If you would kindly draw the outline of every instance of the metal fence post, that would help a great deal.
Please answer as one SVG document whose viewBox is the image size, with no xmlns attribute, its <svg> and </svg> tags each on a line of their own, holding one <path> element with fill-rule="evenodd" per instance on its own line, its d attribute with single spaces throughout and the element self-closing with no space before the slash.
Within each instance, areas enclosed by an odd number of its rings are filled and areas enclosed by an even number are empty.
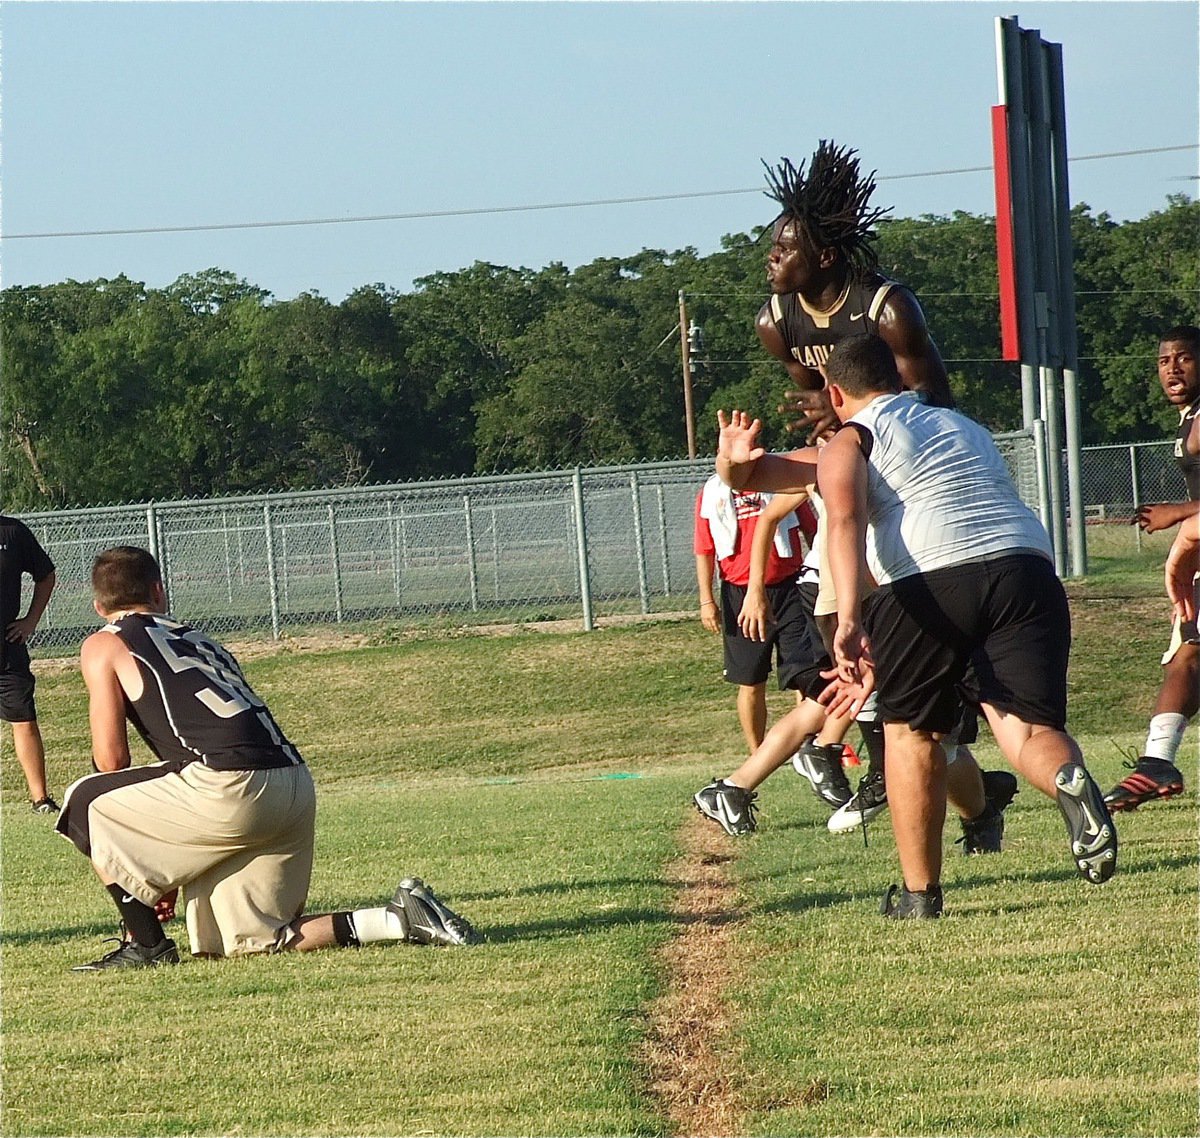
<svg viewBox="0 0 1200 1138">
<path fill-rule="evenodd" d="M 1133 445 L 1129 445 L 1129 460 L 1133 511 L 1136 518 L 1141 506 L 1137 456 L 1137 448 Z M 1140 526 L 1135 525 L 1135 539 L 1138 552 L 1142 550 L 1142 531 Z"/>
<path fill-rule="evenodd" d="M 1043 526 L 1053 542 L 1054 528 L 1052 523 L 1047 463 L 1048 459 L 1047 450 L 1046 427 L 1044 420 L 1035 419 L 1032 426 L 1035 448 L 1039 513 Z"/>
<path fill-rule="evenodd" d="M 227 605 L 232 609 L 233 601 L 231 555 L 229 532 L 228 513 L 226 509 L 222 507 L 221 516 L 221 521 L 224 549 Z"/>
<path fill-rule="evenodd" d="M 586 525 L 584 515 L 584 505 L 582 475 L 581 467 L 575 466 L 572 479 L 576 542 L 579 565 L 579 584 L 583 613 L 583 626 L 585 631 L 594 630 L 587 546 Z"/>
<path fill-rule="evenodd" d="M 466 539 L 466 548 L 468 560 L 470 602 L 472 612 L 478 611 L 479 605 L 476 555 L 475 551 L 472 513 L 469 495 L 464 494 L 462 499 L 465 519 Z"/>
<path fill-rule="evenodd" d="M 657 494 L 657 510 L 660 539 L 664 597 L 671 597 L 671 586 L 669 544 L 663 487 L 659 484 L 656 488 Z"/>
<path fill-rule="evenodd" d="M 498 602 L 501 594 L 500 585 L 500 552 L 498 540 L 497 510 L 495 506 L 490 506 L 490 518 L 492 542 L 491 546 L 493 589 L 492 600 Z"/>
<path fill-rule="evenodd" d="M 288 527 L 286 523 L 280 525 L 280 560 L 279 572 L 282 588 L 282 606 L 291 611 L 290 598 L 290 581 L 289 568 L 290 560 L 288 548 Z"/>
<path fill-rule="evenodd" d="M 650 611 L 645 552 L 641 512 L 639 479 L 636 470 L 630 474 L 630 485 L 632 497 L 634 538 L 636 550 L 636 557 L 641 613 L 646 614 Z"/>
<path fill-rule="evenodd" d="M 270 613 L 273 638 L 277 640 L 280 638 L 280 614 L 278 588 L 275 567 L 273 528 L 270 503 L 263 504 L 264 529 L 270 604 Z"/>
<path fill-rule="evenodd" d="M 335 621 L 340 624 L 343 620 L 342 582 L 334 505 L 330 504 L 327 509 L 330 532 L 330 545 L 335 606 Z"/>
<path fill-rule="evenodd" d="M 393 590 L 398 606 L 401 599 L 401 578 L 399 544 L 399 530 L 394 515 L 394 505 L 392 499 L 387 500 L 387 526 L 389 554 L 392 566 Z"/>
</svg>

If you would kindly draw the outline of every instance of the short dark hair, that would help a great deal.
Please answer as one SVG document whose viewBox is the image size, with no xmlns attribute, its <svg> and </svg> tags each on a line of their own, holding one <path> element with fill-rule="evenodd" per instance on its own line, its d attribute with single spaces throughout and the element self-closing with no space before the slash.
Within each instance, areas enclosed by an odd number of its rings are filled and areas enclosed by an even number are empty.
<svg viewBox="0 0 1200 1138">
<path fill-rule="evenodd" d="M 1180 325 L 1169 329 L 1160 335 L 1158 343 L 1179 342 L 1184 342 L 1188 344 L 1194 353 L 1200 353 L 1200 327 L 1187 325 Z"/>
<path fill-rule="evenodd" d="M 116 546 L 102 552 L 94 559 L 91 575 L 94 598 L 100 609 L 107 613 L 115 612 L 125 606 L 152 604 L 154 585 L 162 583 L 161 570 L 156 560 L 147 550 L 133 546 Z"/>
<path fill-rule="evenodd" d="M 836 384 L 850 396 L 858 397 L 877 392 L 899 392 L 903 386 L 892 349 L 882 338 L 869 332 L 847 337 L 835 346 L 825 367 L 829 384 Z"/>
<path fill-rule="evenodd" d="M 859 276 L 878 267 L 878 256 L 873 245 L 876 235 L 874 225 L 890 212 L 890 208 L 869 208 L 869 200 L 875 190 L 874 171 L 860 179 L 857 152 L 822 139 L 806 168 L 803 162 L 798 168 L 786 157 L 775 169 L 767 166 L 768 195 L 782 207 L 771 226 L 782 220 L 792 223 L 813 249 L 832 248 L 846 261 L 853 275 Z"/>
</svg>

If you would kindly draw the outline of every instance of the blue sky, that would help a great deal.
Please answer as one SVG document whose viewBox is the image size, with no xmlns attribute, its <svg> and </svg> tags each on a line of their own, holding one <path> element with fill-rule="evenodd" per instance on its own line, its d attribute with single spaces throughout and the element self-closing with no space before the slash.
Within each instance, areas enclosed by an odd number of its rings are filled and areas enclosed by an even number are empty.
<svg viewBox="0 0 1200 1138">
<path fill-rule="evenodd" d="M 1073 156 L 1183 146 L 1199 141 L 1197 2 L 859 2 L 466 3 L 320 2 L 47 3 L 6 0 L 0 11 L 0 220 L 0 281 L 6 286 L 127 275 L 155 287 L 209 267 L 225 268 L 284 299 L 310 289 L 337 301 L 361 284 L 377 282 L 405 291 L 423 274 L 460 269 L 476 260 L 536 268 L 557 260 L 571 266 L 649 248 L 716 250 L 722 237 L 770 220 L 759 159 L 806 158 L 821 137 L 854 146 L 880 177 L 876 200 L 903 215 L 994 212 L 991 174 L 929 173 L 990 164 L 989 108 L 997 101 L 994 17 L 1007 15 L 1064 47 L 1069 148 Z M 1163 208 L 1168 193 L 1197 194 L 1197 150 L 1071 163 L 1071 197 L 1122 220 Z M 364 223 L 190 233 L 36 239 L 20 234 L 258 222 L 477 209 L 731 190 L 756 191 L 665 202 Z"/>
</svg>

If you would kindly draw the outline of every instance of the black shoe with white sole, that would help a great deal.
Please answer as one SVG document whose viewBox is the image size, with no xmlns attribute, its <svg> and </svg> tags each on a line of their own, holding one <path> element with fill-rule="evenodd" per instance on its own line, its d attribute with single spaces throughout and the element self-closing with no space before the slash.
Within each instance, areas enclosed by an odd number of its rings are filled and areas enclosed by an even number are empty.
<svg viewBox="0 0 1200 1138">
<path fill-rule="evenodd" d="M 814 793 L 831 809 L 836 810 L 845 805 L 852 798 L 852 792 L 842 764 L 843 748 L 842 744 L 821 745 L 810 739 L 793 756 L 791 761 L 795 770 L 809 781 Z"/>
<path fill-rule="evenodd" d="M 698 810 L 705 816 L 718 823 L 731 836 L 741 836 L 754 832 L 756 828 L 755 812 L 757 808 L 754 804 L 756 793 L 726 782 L 722 779 L 716 778 L 692 797 Z"/>
<path fill-rule="evenodd" d="M 410 943 L 449 946 L 465 946 L 477 942 L 478 936 L 470 923 L 439 900 L 428 886 L 420 878 L 406 878 L 399 883 L 391 902 L 385 907 L 398 917 L 404 930 L 404 939 Z"/>
<path fill-rule="evenodd" d="M 1084 766 L 1070 761 L 1060 768 L 1055 776 L 1056 800 L 1067 826 L 1072 858 L 1081 876 L 1091 883 L 1098 884 L 1108 880 L 1116 869 L 1117 849 L 1117 832 L 1100 790 Z"/>
<path fill-rule="evenodd" d="M 827 828 L 831 833 L 847 833 L 865 825 L 887 809 L 887 797 L 884 772 L 872 766 L 860 782 L 855 794 L 828 819 Z"/>
</svg>

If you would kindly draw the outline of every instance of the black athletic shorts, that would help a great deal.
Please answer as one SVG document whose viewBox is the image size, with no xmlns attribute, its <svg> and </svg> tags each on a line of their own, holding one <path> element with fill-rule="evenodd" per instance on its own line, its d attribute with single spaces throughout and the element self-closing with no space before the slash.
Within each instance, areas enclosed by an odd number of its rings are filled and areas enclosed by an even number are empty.
<svg viewBox="0 0 1200 1138">
<path fill-rule="evenodd" d="M 35 681 L 32 672 L 27 669 L 8 670 L 0 672 L 0 719 L 9 722 L 31 722 L 37 719 L 34 697 Z"/>
<path fill-rule="evenodd" d="M 799 689 L 811 694 L 801 685 L 812 664 L 815 650 L 810 612 L 806 612 L 800 591 L 793 580 L 765 587 L 773 618 L 766 641 L 750 640 L 742 634 L 737 620 L 745 595 L 746 587 L 722 582 L 721 597 L 725 680 L 740 685 L 755 685 L 766 682 L 775 658 L 779 689 Z"/>
<path fill-rule="evenodd" d="M 796 680 L 791 686 L 809 698 L 816 699 L 830 683 L 819 673 L 832 670 L 833 662 L 826 649 L 814 611 L 820 585 L 814 577 L 810 579 L 802 578 L 797 585 L 809 627 L 810 653 L 809 662 L 799 667 Z"/>
<path fill-rule="evenodd" d="M 864 623 L 875 660 L 880 718 L 885 722 L 902 722 L 922 731 L 949 732 L 960 717 L 960 702 L 986 703 L 1025 722 L 1062 729 L 1066 721 L 1066 679 L 1071 633 L 1066 595 L 1050 561 L 1036 554 L 1016 554 L 910 576 L 880 587 L 864 609 Z"/>
</svg>

